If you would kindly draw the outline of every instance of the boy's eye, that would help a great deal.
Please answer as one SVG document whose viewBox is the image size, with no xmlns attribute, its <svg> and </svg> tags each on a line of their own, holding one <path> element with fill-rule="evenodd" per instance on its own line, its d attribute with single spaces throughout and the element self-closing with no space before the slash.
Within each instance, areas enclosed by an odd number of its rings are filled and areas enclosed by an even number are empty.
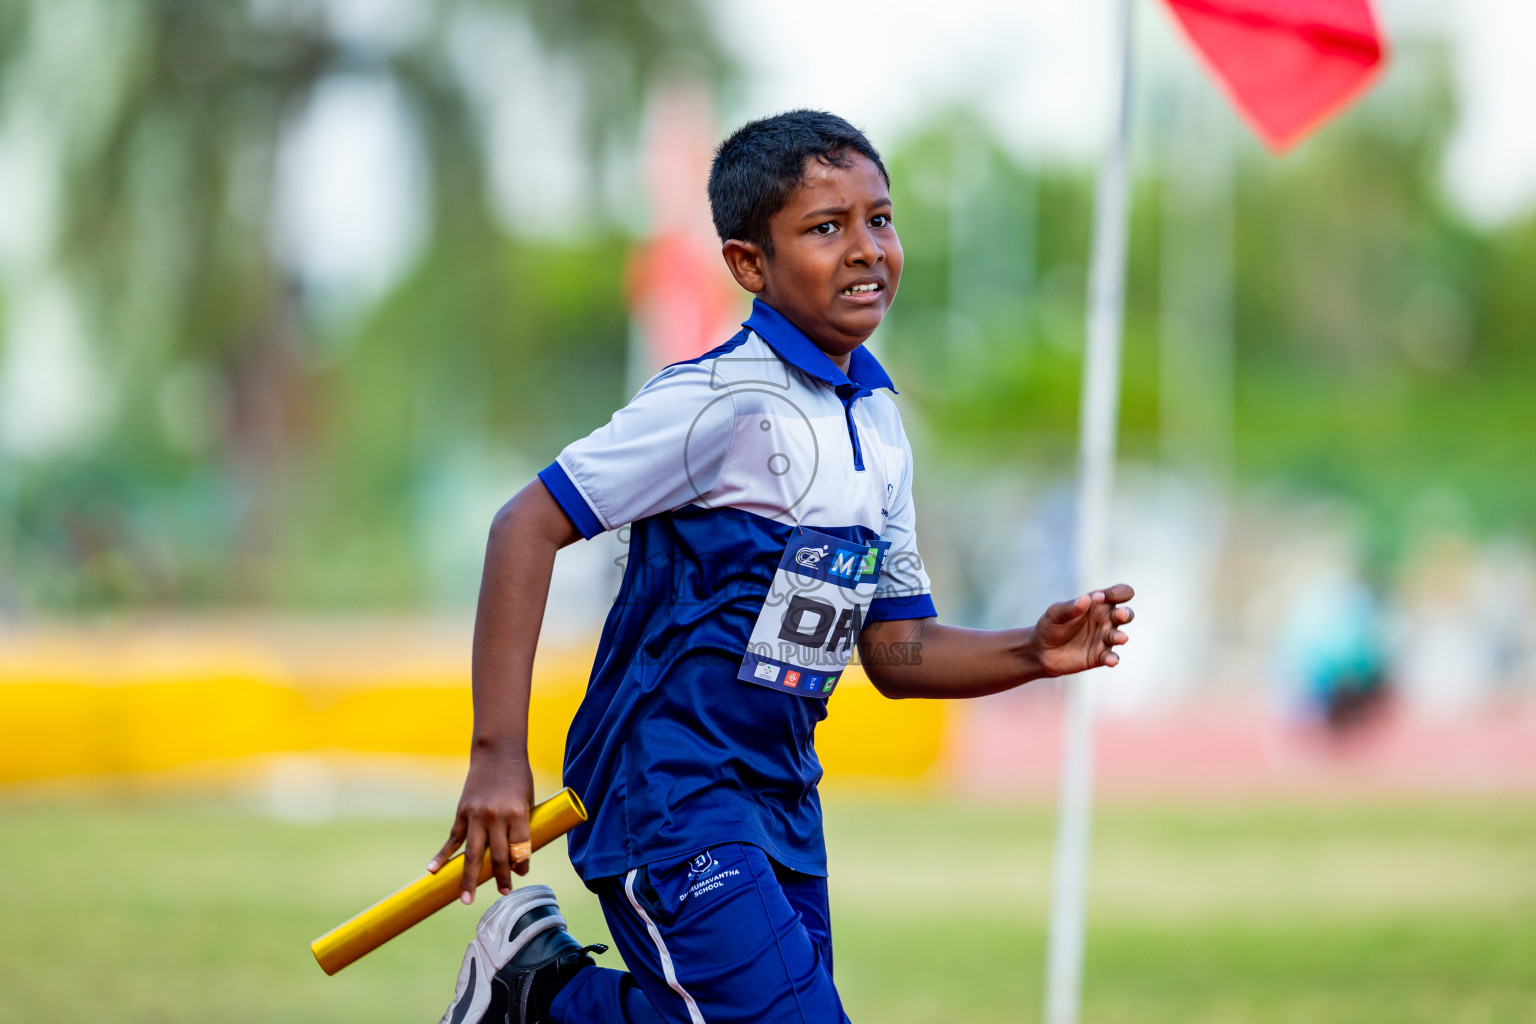
<svg viewBox="0 0 1536 1024">
<path fill-rule="evenodd" d="M 870 223 L 871 227 L 877 228 L 884 228 L 891 224 L 891 215 L 881 214 L 871 218 Z"/>
<path fill-rule="evenodd" d="M 835 221 L 828 221 L 817 225 L 811 229 L 811 233 L 818 235 L 828 235 L 837 229 Z"/>
</svg>

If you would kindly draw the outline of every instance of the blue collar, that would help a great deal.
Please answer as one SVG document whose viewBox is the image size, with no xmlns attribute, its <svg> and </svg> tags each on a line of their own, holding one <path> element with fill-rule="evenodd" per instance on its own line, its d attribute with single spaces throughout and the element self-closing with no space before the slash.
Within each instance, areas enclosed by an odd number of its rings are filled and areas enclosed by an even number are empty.
<svg viewBox="0 0 1536 1024">
<path fill-rule="evenodd" d="M 742 324 L 761 336 L 779 356 L 798 369 L 836 388 L 854 387 L 854 398 L 872 394 L 874 388 L 885 388 L 895 393 L 893 383 L 874 355 L 862 344 L 851 352 L 848 375 L 841 371 L 821 349 L 777 310 L 759 299 L 754 299 L 750 318 Z"/>
</svg>

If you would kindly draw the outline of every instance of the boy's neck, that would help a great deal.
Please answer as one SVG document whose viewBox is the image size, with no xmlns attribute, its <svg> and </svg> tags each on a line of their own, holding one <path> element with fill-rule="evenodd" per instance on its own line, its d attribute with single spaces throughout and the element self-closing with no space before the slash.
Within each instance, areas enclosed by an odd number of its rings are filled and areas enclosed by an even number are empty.
<svg viewBox="0 0 1536 1024">
<path fill-rule="evenodd" d="M 832 362 L 840 372 L 847 376 L 851 365 L 851 354 L 864 343 L 861 341 L 851 349 L 842 352 L 839 348 L 831 348 L 803 327 L 787 312 L 770 298 L 759 293 L 754 299 L 772 309 L 794 327 Z"/>
</svg>

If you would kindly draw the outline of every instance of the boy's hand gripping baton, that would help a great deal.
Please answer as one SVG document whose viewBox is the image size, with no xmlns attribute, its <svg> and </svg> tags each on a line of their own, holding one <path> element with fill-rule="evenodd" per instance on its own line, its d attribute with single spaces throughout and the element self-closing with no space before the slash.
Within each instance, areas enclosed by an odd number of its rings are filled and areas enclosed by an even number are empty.
<svg viewBox="0 0 1536 1024">
<path fill-rule="evenodd" d="M 464 854 L 460 853 L 448 861 L 434 874 L 426 874 L 311 943 L 312 954 L 326 974 L 332 975 L 417 923 L 458 899 L 462 884 Z M 587 819 L 586 811 L 579 798 L 570 788 L 564 788 L 553 796 L 535 805 L 529 815 L 531 848 L 537 850 Z M 487 850 L 483 857 L 477 884 L 487 881 L 492 875 L 490 854 Z"/>
</svg>

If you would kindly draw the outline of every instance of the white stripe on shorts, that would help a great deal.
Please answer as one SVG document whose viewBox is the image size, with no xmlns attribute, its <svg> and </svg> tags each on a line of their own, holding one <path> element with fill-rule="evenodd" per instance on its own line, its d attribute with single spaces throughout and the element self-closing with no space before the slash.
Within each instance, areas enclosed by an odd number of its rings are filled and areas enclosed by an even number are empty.
<svg viewBox="0 0 1536 1024">
<path fill-rule="evenodd" d="M 692 996 L 682 987 L 677 978 L 673 962 L 659 931 L 635 897 L 633 886 L 638 869 L 632 869 L 626 876 L 624 888 L 629 903 L 643 922 L 657 949 L 666 982 L 685 1002 L 692 1024 L 707 1024 Z"/>
</svg>

